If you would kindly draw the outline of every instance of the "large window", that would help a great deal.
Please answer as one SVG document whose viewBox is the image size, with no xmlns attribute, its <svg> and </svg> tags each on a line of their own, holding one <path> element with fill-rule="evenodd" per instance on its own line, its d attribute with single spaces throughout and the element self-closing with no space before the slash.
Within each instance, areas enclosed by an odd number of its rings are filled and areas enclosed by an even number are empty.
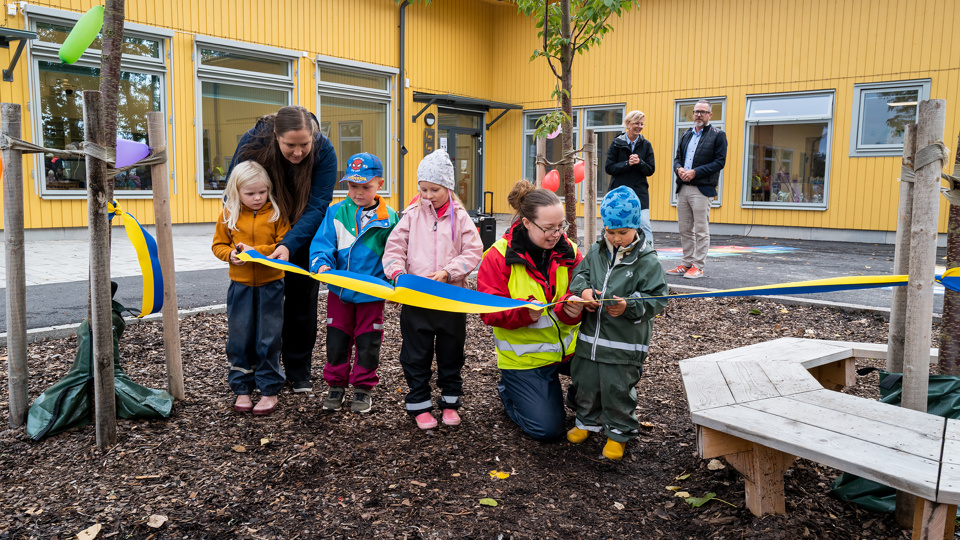
<svg viewBox="0 0 960 540">
<path fill-rule="evenodd" d="M 381 194 L 390 193 L 392 176 L 390 134 L 393 79 L 398 70 L 392 68 L 319 56 L 317 57 L 318 107 L 322 130 L 330 139 L 337 153 L 338 161 L 338 179 L 343 176 L 347 161 L 351 155 L 361 152 L 371 153 L 380 159 L 384 169 L 385 182 Z M 347 191 L 338 182 L 336 194 L 342 197 Z"/>
<path fill-rule="evenodd" d="M 247 44 L 197 35 L 195 54 L 196 61 L 199 117 L 198 128 L 199 161 L 198 166 L 202 179 L 200 186 L 200 194 L 219 197 L 226 184 L 227 172 L 236 152 L 240 138 L 253 127 L 261 116 L 274 113 L 281 107 L 290 105 L 294 87 L 294 72 L 293 61 L 301 53 L 261 46 L 251 50 Z"/>
<path fill-rule="evenodd" d="M 675 135 L 672 150 L 669 156 L 657 157 L 660 170 L 670 168 L 671 189 L 671 203 L 674 207 L 677 203 L 676 182 L 676 176 L 673 170 L 673 162 L 682 135 L 689 129 L 694 128 L 694 118 L 693 111 L 700 98 L 679 100 L 675 101 Z M 726 104 L 725 98 L 719 97 L 705 98 L 710 102 L 712 113 L 710 125 L 725 132 Z M 712 206 L 720 206 L 724 175 L 721 170 L 717 189 L 719 194 L 712 202 Z"/>
<path fill-rule="evenodd" d="M 574 135 L 573 144 L 575 149 L 581 147 L 585 129 L 593 129 L 597 136 L 597 169 L 595 176 L 597 183 L 597 202 L 603 199 L 609 185 L 609 177 L 604 170 L 606 152 L 615 137 L 623 132 L 622 125 L 624 113 L 624 105 L 575 108 L 572 115 Z M 549 111 L 533 111 L 524 114 L 524 138 L 523 177 L 532 182 L 536 180 L 536 140 L 534 136 L 538 120 Z M 546 160 L 552 162 L 558 162 L 562 157 L 562 139 L 559 135 L 555 138 L 546 140 Z M 561 198 L 565 197 L 565 187 L 562 182 L 556 192 Z M 547 165 L 547 172 L 557 167 Z M 581 189 L 580 201 L 585 203 Z M 577 160 L 582 159 L 583 155 L 578 155 Z"/>
<path fill-rule="evenodd" d="M 752 96 L 747 97 L 742 200 L 745 207 L 783 207 L 822 210 L 827 208 L 828 180 L 830 157 L 833 105 L 833 92 Z"/>
<path fill-rule="evenodd" d="M 930 80 L 919 80 L 861 84 L 854 86 L 853 110 L 851 128 L 850 157 L 879 156 L 902 156 L 904 134 L 906 125 L 917 121 L 918 103 L 929 98 L 930 90 Z"/>
<path fill-rule="evenodd" d="M 57 56 L 60 48 L 80 14 L 29 5 L 27 9 L 30 27 L 39 35 L 30 48 L 36 82 L 32 89 L 32 102 L 39 105 L 32 112 L 40 144 L 49 148 L 79 149 L 83 139 L 83 90 L 99 90 L 102 39 L 98 36 L 75 64 L 63 64 Z M 172 36 L 172 32 L 128 23 L 125 28 L 122 54 L 118 114 L 118 138 L 147 143 L 146 113 L 164 109 L 165 39 Z M 36 164 L 38 191 L 44 198 L 65 198 L 86 196 L 85 159 L 46 154 L 36 156 Z M 117 196 L 134 197 L 149 197 L 153 181 L 149 167 L 132 169 L 114 177 L 114 191 Z"/>
</svg>

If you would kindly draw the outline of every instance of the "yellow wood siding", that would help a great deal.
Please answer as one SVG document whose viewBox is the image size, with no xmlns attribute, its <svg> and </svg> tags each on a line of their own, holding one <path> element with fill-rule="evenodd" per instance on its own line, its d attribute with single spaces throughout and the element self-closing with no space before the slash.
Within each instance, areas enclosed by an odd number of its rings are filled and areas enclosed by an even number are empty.
<svg viewBox="0 0 960 540">
<path fill-rule="evenodd" d="M 960 40 L 950 32 L 960 23 L 960 3 L 953 0 L 877 0 L 869 2 L 854 0 L 646 0 L 620 20 L 613 20 L 614 30 L 599 47 L 574 59 L 574 106 L 615 105 L 646 112 L 645 135 L 654 145 L 658 171 L 650 178 L 652 219 L 670 221 L 677 219 L 669 198 L 676 100 L 713 96 L 725 98 L 725 129 L 730 144 L 721 195 L 723 205 L 712 212 L 712 223 L 893 231 L 896 225 L 898 157 L 848 157 L 854 84 L 930 78 L 930 98 L 948 100 L 945 142 L 953 154 L 960 121 Z M 297 61 L 293 102 L 317 111 L 316 55 L 399 68 L 399 8 L 393 0 L 185 0 L 179 3 L 127 0 L 127 21 L 173 31 L 165 79 L 164 112 L 175 121 L 167 128 L 172 154 L 171 204 L 174 223 L 210 223 L 220 212 L 219 198 L 198 196 L 197 116 L 194 38 L 198 35 L 272 46 L 307 53 Z M 405 191 L 389 200 L 397 208 L 416 194 L 416 167 L 422 157 L 423 120 L 409 121 L 423 105 L 412 101 L 413 91 L 456 95 L 523 105 L 526 110 L 551 109 L 554 80 L 544 60 L 528 60 L 538 44 L 534 22 L 517 14 L 515 6 L 478 0 L 435 0 L 431 6 L 412 5 L 407 8 L 406 72 L 396 76 L 395 85 L 411 80 L 404 92 L 405 118 L 398 118 L 397 86 L 391 112 L 389 177 L 398 177 L 397 124 L 406 123 Z M 744 118 L 747 95 L 801 91 L 832 91 L 834 98 L 826 210 L 741 209 L 744 160 Z M 522 176 L 523 112 L 511 110 L 484 134 L 484 188 L 495 192 L 494 211 L 510 212 L 505 200 L 510 186 Z M 84 200 L 40 198 L 35 159 L 24 158 L 25 221 L 28 228 L 86 227 L 86 204 Z M 23 54 L 11 82 L 0 82 L 0 100 L 23 104 L 23 137 L 34 142 L 34 111 L 25 109 L 36 81 L 30 54 Z M 154 223 L 150 199 L 121 199 L 123 206 L 145 223 Z M 91 0 L 53 0 L 45 5 L 81 14 L 97 2 Z M 6 19 L 7 27 L 24 28 L 24 17 L 20 15 Z M 15 48 L 0 49 L 0 64 L 7 65 Z M 945 203 L 941 204 L 940 230 L 946 230 Z M 501 111 L 493 109 L 484 119 L 489 123 Z M 599 148 L 601 167 L 607 148 Z"/>
</svg>

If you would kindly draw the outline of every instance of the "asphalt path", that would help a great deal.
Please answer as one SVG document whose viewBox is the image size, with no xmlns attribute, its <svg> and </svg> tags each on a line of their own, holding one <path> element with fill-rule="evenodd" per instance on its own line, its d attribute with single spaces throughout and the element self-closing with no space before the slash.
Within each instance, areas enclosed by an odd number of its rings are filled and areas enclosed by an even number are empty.
<svg viewBox="0 0 960 540">
<path fill-rule="evenodd" d="M 893 270 L 894 246 L 883 244 L 865 244 L 731 236 L 713 236 L 704 278 L 694 280 L 668 276 L 668 282 L 676 292 L 728 289 L 834 277 L 890 274 Z M 87 315 L 88 281 L 73 281 L 61 283 L 27 286 L 26 304 L 28 329 L 77 324 Z M 177 273 L 177 290 L 179 309 L 188 310 L 225 305 L 228 284 L 227 269 L 186 271 Z M 893 289 L 884 288 L 863 290 L 797 295 L 793 297 L 882 309 L 889 309 Z M 679 264 L 681 251 L 677 234 L 656 233 L 655 238 L 663 267 L 668 270 Z M 139 311 L 141 280 L 137 276 L 114 279 L 119 285 L 117 300 L 135 312 Z M 6 315 L 5 294 L 0 294 L 0 331 L 6 332 Z M 934 313 L 942 313 L 943 297 L 942 287 L 936 286 Z M 940 249 L 937 256 L 938 264 L 942 265 L 946 250 Z"/>
</svg>

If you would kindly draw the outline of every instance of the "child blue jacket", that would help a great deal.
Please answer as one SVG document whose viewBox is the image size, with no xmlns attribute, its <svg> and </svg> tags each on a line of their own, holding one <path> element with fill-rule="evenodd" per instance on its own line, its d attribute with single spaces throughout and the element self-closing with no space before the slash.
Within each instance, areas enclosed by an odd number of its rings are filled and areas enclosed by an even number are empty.
<svg viewBox="0 0 960 540">
<path fill-rule="evenodd" d="M 349 198 L 330 207 L 327 212 L 320 227 L 312 241 L 310 251 L 309 272 L 316 273 L 320 266 L 326 265 L 332 269 L 348 271 L 371 276 L 386 280 L 381 259 L 390 233 L 399 220 L 395 211 L 387 206 L 383 199 L 377 195 L 376 216 L 361 229 L 360 225 L 362 210 Z M 338 295 L 343 301 L 351 303 L 363 303 L 381 301 L 380 299 L 336 286 L 328 286 L 329 290 Z"/>
</svg>

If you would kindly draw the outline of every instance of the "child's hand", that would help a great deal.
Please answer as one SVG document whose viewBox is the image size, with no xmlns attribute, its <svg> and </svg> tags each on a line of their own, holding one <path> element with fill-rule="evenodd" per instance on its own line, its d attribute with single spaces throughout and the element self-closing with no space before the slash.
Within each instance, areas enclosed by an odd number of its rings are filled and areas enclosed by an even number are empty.
<svg viewBox="0 0 960 540">
<path fill-rule="evenodd" d="M 575 295 L 567 298 L 567 302 L 563 306 L 563 311 L 568 317 L 575 318 L 580 315 L 584 308 L 584 304 L 580 302 L 581 298 Z"/>
<path fill-rule="evenodd" d="M 439 271 L 426 275 L 427 278 L 433 280 L 442 282 L 447 283 L 449 279 L 449 273 L 444 270 L 439 270 Z"/>
<path fill-rule="evenodd" d="M 613 298 L 619 301 L 615 304 L 611 304 L 605 307 L 605 308 L 610 316 L 617 317 L 623 314 L 626 309 L 626 305 L 627 305 L 625 300 L 614 295 Z"/>
<path fill-rule="evenodd" d="M 583 308 L 590 312 L 595 312 L 597 308 L 601 305 L 600 303 L 595 301 L 593 289 L 585 289 L 581 294 L 581 298 L 588 302 L 583 304 Z"/>
<path fill-rule="evenodd" d="M 272 259 L 278 259 L 289 263 L 289 249 L 283 245 L 278 245 L 274 252 L 267 256 L 267 258 Z"/>
<path fill-rule="evenodd" d="M 240 266 L 246 263 L 238 258 L 237 257 L 238 251 L 234 248 L 229 255 L 230 263 L 234 265 Z"/>
<path fill-rule="evenodd" d="M 316 274 L 317 273 L 320 273 L 325 272 L 330 270 L 330 267 L 326 265 L 321 265 L 317 270 Z"/>
</svg>

